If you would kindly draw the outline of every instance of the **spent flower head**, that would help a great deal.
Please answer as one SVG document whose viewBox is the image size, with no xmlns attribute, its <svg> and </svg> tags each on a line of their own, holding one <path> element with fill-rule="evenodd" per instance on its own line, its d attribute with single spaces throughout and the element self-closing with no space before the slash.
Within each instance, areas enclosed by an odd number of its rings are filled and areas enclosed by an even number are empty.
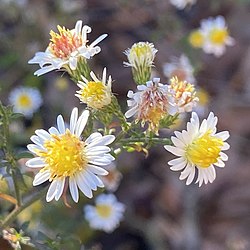
<svg viewBox="0 0 250 250">
<path fill-rule="evenodd" d="M 170 83 L 169 88 L 173 96 L 174 100 L 174 104 L 178 107 L 178 111 L 179 113 L 186 112 L 191 112 L 194 106 L 196 106 L 198 101 L 199 101 L 198 96 L 197 98 L 196 93 L 194 85 L 189 83 L 185 81 L 179 81 L 177 77 L 174 77 L 170 79 Z"/>
<path fill-rule="evenodd" d="M 180 56 L 180 58 L 175 58 L 177 57 L 172 58 L 171 62 L 169 63 L 165 63 L 163 66 L 163 73 L 164 73 L 166 77 L 171 78 L 176 76 L 179 80 L 186 81 L 191 83 L 195 83 L 195 79 L 193 73 L 194 73 L 194 69 L 191 64 L 188 58 L 188 57 L 183 54 L 183 55 Z"/>
<path fill-rule="evenodd" d="M 165 84 L 160 83 L 160 78 L 155 78 L 151 81 L 147 81 L 146 85 L 138 85 L 137 87 L 138 91 L 134 93 L 133 91 L 129 90 L 127 96 L 132 99 L 127 101 L 128 107 L 130 108 L 125 114 L 126 118 L 134 116 L 136 117 L 136 121 L 141 121 L 144 126 L 145 122 L 149 123 L 149 130 L 153 131 L 153 132 L 157 133 L 159 128 L 160 120 L 167 116 L 168 114 L 172 115 L 176 113 L 176 110 L 173 103 L 173 98 L 171 97 L 168 85 L 163 85 Z"/>
<path fill-rule="evenodd" d="M 34 115 L 32 114 L 39 109 L 42 103 L 42 98 L 40 93 L 38 89 L 29 87 L 17 87 L 10 92 L 9 99 L 10 104 L 13 105 L 13 110 L 18 113 L 22 113 L 25 117 L 30 118 Z"/>
<path fill-rule="evenodd" d="M 95 201 L 96 205 L 95 206 L 87 205 L 84 208 L 85 216 L 86 220 L 88 220 L 90 224 L 91 228 L 96 229 L 102 230 L 108 233 L 110 233 L 114 231 L 114 229 L 118 227 L 120 222 L 123 218 L 123 213 L 124 215 L 125 208 L 124 204 L 118 202 L 116 197 L 112 194 L 102 194 L 97 197 Z"/>
<path fill-rule="evenodd" d="M 75 28 L 71 30 L 64 27 L 57 25 L 58 33 L 51 31 L 50 32 L 51 37 L 50 42 L 45 52 L 37 52 L 35 55 L 28 63 L 33 64 L 39 64 L 41 69 L 37 70 L 34 74 L 38 76 L 50 72 L 50 71 L 62 69 L 67 71 L 76 70 L 79 59 L 89 59 L 101 51 L 100 47 L 96 45 L 108 36 L 107 34 L 103 34 L 90 44 L 88 44 L 87 34 L 91 32 L 91 27 L 84 25 L 84 27 L 81 20 L 76 22 Z"/>
<path fill-rule="evenodd" d="M 124 62 L 124 65 L 127 66 L 132 67 L 132 71 L 134 79 L 137 84 L 144 84 L 151 79 L 151 68 L 153 67 L 154 63 L 155 54 L 156 54 L 158 50 L 154 48 L 154 44 L 153 43 L 145 42 L 137 42 L 139 43 L 135 43 L 132 47 L 128 49 L 124 52 L 128 59 L 128 62 Z"/>
<path fill-rule="evenodd" d="M 91 71 L 90 75 L 93 79 L 89 81 L 89 80 L 82 76 L 83 81 L 79 81 L 77 85 L 81 88 L 77 92 L 76 96 L 80 99 L 81 102 L 87 104 L 87 106 L 92 108 L 95 109 L 100 109 L 107 105 L 111 103 L 112 92 L 111 89 L 112 80 L 111 76 L 109 76 L 107 81 L 106 76 L 106 68 L 104 68 L 102 78 L 101 80 L 97 78 L 93 71 L 92 73 Z"/>
<path fill-rule="evenodd" d="M 210 17 L 201 21 L 201 24 L 199 29 L 193 31 L 189 36 L 189 40 L 190 44 L 194 47 L 201 48 L 203 49 L 205 53 L 212 54 L 213 54 L 218 57 L 219 57 L 224 54 L 225 50 L 226 50 L 226 46 L 231 46 L 235 44 L 235 40 L 229 35 L 229 33 L 225 20 L 223 16 L 219 16 L 215 17 Z"/>
<path fill-rule="evenodd" d="M 226 141 L 229 137 L 229 132 L 225 131 L 217 133 L 217 129 L 216 127 L 218 119 L 211 111 L 208 118 L 203 120 L 201 124 L 197 115 L 194 111 L 193 113 L 190 122 L 187 123 L 187 129 L 180 132 L 176 131 L 174 136 L 171 137 L 174 146 L 166 145 L 165 149 L 178 157 L 168 162 L 169 165 L 171 165 L 170 169 L 174 171 L 178 171 L 182 170 L 180 177 L 180 180 L 188 179 L 186 181 L 187 185 L 191 184 L 195 176 L 196 169 L 198 170 L 197 183 L 201 186 L 203 182 L 208 183 L 208 182 L 212 183 L 216 177 L 215 166 L 223 168 L 225 165 L 224 161 L 228 161 L 228 156 L 222 151 L 229 149 L 229 145 Z"/>
<path fill-rule="evenodd" d="M 84 129 L 88 119 L 89 111 L 85 109 L 78 119 L 78 109 L 74 108 L 71 113 L 69 129 L 65 128 L 65 124 L 62 116 L 60 114 L 57 118 L 57 127 L 51 127 L 48 132 L 42 129 L 35 130 L 35 135 L 31 136 L 31 141 L 35 144 L 30 144 L 26 147 L 38 157 L 36 157 L 27 161 L 26 165 L 31 168 L 39 168 L 40 170 L 34 179 L 33 183 L 34 187 L 48 181 L 51 183 L 47 193 L 46 200 L 48 202 L 54 199 L 58 201 L 65 189 L 68 185 L 72 197 L 75 202 L 78 202 L 79 196 L 78 187 L 82 192 L 83 194 L 89 198 L 93 198 L 92 190 L 97 190 L 97 187 L 104 187 L 103 183 L 97 175 L 106 175 L 109 173 L 101 167 L 110 164 L 115 158 L 109 154 L 110 149 L 107 145 L 113 142 L 115 138 L 113 135 L 107 135 L 103 136 L 98 132 L 92 133 L 86 140 L 82 140 L 81 134 Z"/>
</svg>

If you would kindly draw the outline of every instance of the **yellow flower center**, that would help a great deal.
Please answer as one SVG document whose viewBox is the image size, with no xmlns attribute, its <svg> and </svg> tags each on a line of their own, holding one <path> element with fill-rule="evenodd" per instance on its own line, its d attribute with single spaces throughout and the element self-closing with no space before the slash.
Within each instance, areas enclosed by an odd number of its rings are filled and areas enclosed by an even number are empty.
<svg viewBox="0 0 250 250">
<path fill-rule="evenodd" d="M 221 147 L 223 146 L 223 141 L 220 139 L 213 136 L 211 136 L 211 131 L 207 131 L 204 135 L 194 140 L 191 145 L 188 146 L 186 150 L 186 156 L 188 160 L 189 161 L 194 164 L 198 166 L 203 168 L 207 168 L 212 164 L 216 163 L 218 161 L 219 155 L 221 151 Z"/>
<path fill-rule="evenodd" d="M 210 39 L 212 43 L 219 45 L 223 45 L 224 44 L 226 39 L 228 36 L 228 31 L 225 29 L 220 29 L 214 28 L 209 34 L 209 39 Z"/>
<path fill-rule="evenodd" d="M 50 180 L 56 179 L 62 177 L 69 177 L 80 171 L 86 167 L 88 161 L 86 155 L 84 142 L 80 141 L 78 137 L 73 134 L 67 129 L 65 134 L 56 135 L 52 135 L 53 139 L 45 141 L 44 144 L 46 151 L 38 151 L 37 155 L 43 158 L 43 159 L 47 165 L 40 171 L 50 170 L 51 175 Z"/>
<path fill-rule="evenodd" d="M 32 103 L 31 98 L 27 95 L 25 94 L 21 94 L 23 95 L 20 95 L 17 102 L 20 107 L 28 108 L 31 107 Z"/>
<path fill-rule="evenodd" d="M 137 44 L 131 48 L 130 53 L 132 55 L 135 57 L 139 58 L 148 54 L 152 54 L 152 48 L 148 45 L 150 44 L 144 43 L 142 44 Z"/>
<path fill-rule="evenodd" d="M 112 210 L 112 207 L 110 205 L 102 204 L 98 204 L 100 205 L 96 205 L 96 211 L 100 217 L 105 218 L 109 218 L 111 214 Z"/>
<path fill-rule="evenodd" d="M 108 105 L 111 101 L 111 95 L 109 91 L 105 85 L 101 82 L 97 82 L 91 81 L 80 91 L 81 98 L 80 98 L 82 102 L 86 103 L 88 106 L 97 109 L 99 109 L 106 105 Z"/>
<path fill-rule="evenodd" d="M 195 88 L 194 85 L 189 83 L 185 81 L 179 81 L 177 77 L 172 77 L 170 81 L 171 82 L 170 87 L 173 91 L 174 89 L 174 96 L 177 102 L 182 98 L 182 106 L 184 106 L 189 103 L 193 101 L 196 96 Z M 185 100 L 183 94 L 189 92 L 191 95 L 185 97 Z"/>
<path fill-rule="evenodd" d="M 204 42 L 204 38 L 202 33 L 198 30 L 196 30 L 192 32 L 191 33 L 189 37 L 189 41 L 192 46 L 197 48 L 201 48 Z"/>
<path fill-rule="evenodd" d="M 64 28 L 66 27 L 57 26 L 59 33 L 55 33 L 55 32 L 51 30 L 50 33 L 51 37 L 49 47 L 50 51 L 58 58 L 67 59 L 73 51 L 76 51 L 79 47 L 83 45 L 83 42 L 81 37 L 74 34 L 68 29 Z"/>
</svg>

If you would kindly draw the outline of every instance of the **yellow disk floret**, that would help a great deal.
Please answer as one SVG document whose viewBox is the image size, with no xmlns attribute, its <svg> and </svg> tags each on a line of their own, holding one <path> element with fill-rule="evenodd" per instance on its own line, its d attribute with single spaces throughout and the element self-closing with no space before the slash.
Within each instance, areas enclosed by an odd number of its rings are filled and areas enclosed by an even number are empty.
<svg viewBox="0 0 250 250">
<path fill-rule="evenodd" d="M 226 40 L 228 37 L 229 36 L 228 33 L 227 29 L 222 29 L 214 28 L 214 29 L 210 31 L 209 36 L 210 41 L 215 44 L 222 45 L 224 45 Z"/>
<path fill-rule="evenodd" d="M 57 57 L 59 58 L 66 59 L 70 56 L 71 53 L 81 46 L 83 42 L 81 37 L 74 34 L 68 29 L 64 28 L 66 27 L 57 26 L 59 33 L 55 33 L 55 32 L 51 30 L 50 33 L 51 37 L 49 47 L 50 51 Z"/>
<path fill-rule="evenodd" d="M 40 151 L 36 154 L 43 158 L 44 162 L 47 164 L 41 171 L 49 170 L 51 174 L 50 181 L 61 177 L 69 177 L 74 175 L 74 173 L 78 172 L 85 168 L 88 162 L 85 151 L 85 146 L 84 142 L 80 141 L 78 137 L 73 134 L 67 129 L 65 134 L 56 135 L 52 135 L 52 139 L 44 142 L 44 146 L 47 151 Z"/>
<path fill-rule="evenodd" d="M 21 107 L 27 108 L 31 107 L 32 103 L 31 99 L 28 95 L 24 94 L 21 94 L 18 99 L 17 101 L 17 105 Z"/>
<path fill-rule="evenodd" d="M 192 46 L 197 48 L 201 48 L 203 45 L 204 41 L 204 37 L 202 33 L 200 32 L 202 31 L 196 30 L 192 32 L 191 33 L 189 36 L 189 41 Z"/>
<path fill-rule="evenodd" d="M 110 216 L 112 211 L 112 207 L 110 205 L 102 204 L 98 204 L 100 205 L 96 205 L 96 211 L 100 217 L 105 218 L 111 217 Z"/>
<path fill-rule="evenodd" d="M 186 152 L 186 156 L 189 162 L 193 163 L 193 164 L 203 168 L 207 168 L 218 161 L 219 156 L 220 158 L 221 147 L 223 146 L 223 142 L 221 139 L 211 135 L 211 131 L 207 131 L 205 134 L 198 138 L 194 140 L 192 144 L 187 147 Z"/>
<path fill-rule="evenodd" d="M 86 103 L 89 107 L 97 109 L 99 109 L 111 103 L 111 94 L 109 89 L 108 86 L 107 86 L 101 82 L 98 82 L 90 81 L 85 87 L 78 92 L 80 96 L 80 100 L 84 103 Z"/>
</svg>

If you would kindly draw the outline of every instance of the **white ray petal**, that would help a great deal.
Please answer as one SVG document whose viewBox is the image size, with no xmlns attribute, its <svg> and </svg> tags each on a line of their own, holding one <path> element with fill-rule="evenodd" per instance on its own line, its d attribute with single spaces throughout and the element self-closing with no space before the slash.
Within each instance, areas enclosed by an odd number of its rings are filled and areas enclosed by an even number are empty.
<svg viewBox="0 0 250 250">
<path fill-rule="evenodd" d="M 65 132 L 65 125 L 64 120 L 62 116 L 63 115 L 59 115 L 57 118 L 57 123 L 58 129 L 60 133 L 60 134 L 64 134 Z"/>
<path fill-rule="evenodd" d="M 80 117 L 79 118 L 77 122 L 75 131 L 75 135 L 79 137 L 84 129 L 86 124 L 88 120 L 89 115 L 89 111 L 88 110 L 84 110 Z"/>
<path fill-rule="evenodd" d="M 168 151 L 177 156 L 183 156 L 185 153 L 186 152 L 182 149 L 177 148 L 169 145 L 165 145 L 164 148 Z"/>
<path fill-rule="evenodd" d="M 230 135 L 228 131 L 224 131 L 220 132 L 214 135 L 217 137 L 223 140 L 224 141 L 228 139 Z"/>
<path fill-rule="evenodd" d="M 50 130 L 48 130 L 50 134 L 52 134 L 59 135 L 59 131 L 56 129 L 58 128 L 52 127 L 50 128 L 48 129 Z"/>
<path fill-rule="evenodd" d="M 227 161 L 228 160 L 228 156 L 223 152 L 220 152 L 220 156 L 223 161 Z"/>
<path fill-rule="evenodd" d="M 185 146 L 186 145 L 182 142 L 184 141 L 182 141 L 177 138 L 173 136 L 171 138 L 172 143 L 173 141 L 174 146 L 178 147 L 179 148 L 184 148 Z"/>
<path fill-rule="evenodd" d="M 26 162 L 26 166 L 32 168 L 41 168 L 45 166 L 47 164 L 41 159 L 43 158 L 37 157 L 30 159 Z"/>
<path fill-rule="evenodd" d="M 95 174 L 100 175 L 108 175 L 108 171 L 107 171 L 103 168 L 89 164 L 88 164 L 87 168 L 92 172 Z"/>
<path fill-rule="evenodd" d="M 85 141 L 88 145 L 89 144 L 96 140 L 101 138 L 102 137 L 101 133 L 97 132 L 95 132 L 91 134 Z"/>
<path fill-rule="evenodd" d="M 41 139 L 45 141 L 46 140 L 50 140 L 51 139 L 51 135 L 46 131 L 43 129 L 37 129 L 35 132 Z"/>
<path fill-rule="evenodd" d="M 49 202 L 53 200 L 56 194 L 57 190 L 57 180 L 53 180 L 49 187 L 46 197 L 46 201 Z"/>
<path fill-rule="evenodd" d="M 75 132 L 75 131 L 78 115 L 78 108 L 75 107 L 72 111 L 70 119 L 70 131 L 73 135 Z"/>
<path fill-rule="evenodd" d="M 171 170 L 176 171 L 182 170 L 186 165 L 188 163 L 185 161 L 183 161 L 179 163 L 170 167 Z"/>
<path fill-rule="evenodd" d="M 192 182 L 194 178 L 195 174 L 195 167 L 191 167 L 191 171 L 187 179 L 186 184 L 186 185 L 190 185 Z"/>
<path fill-rule="evenodd" d="M 47 171 L 41 171 L 35 175 L 33 182 L 33 186 L 36 186 L 41 184 L 47 181 L 47 179 L 48 181 L 50 177 L 50 173 L 47 169 Z"/>
<path fill-rule="evenodd" d="M 65 178 L 63 177 L 62 179 L 58 179 L 57 184 L 57 189 L 55 197 L 55 200 L 58 201 L 62 194 L 64 189 L 65 183 Z"/>
<path fill-rule="evenodd" d="M 171 160 L 167 163 L 170 165 L 176 165 L 180 163 L 185 162 L 185 159 L 182 157 L 178 158 L 176 158 L 172 160 Z"/>
<path fill-rule="evenodd" d="M 69 189 L 73 200 L 77 203 L 79 199 L 79 194 L 77 185 L 75 179 L 75 177 L 69 177 Z"/>
<path fill-rule="evenodd" d="M 92 191 L 91 190 L 87 184 L 84 178 L 83 180 L 80 174 L 76 174 L 75 177 L 76 182 L 79 188 L 86 197 L 91 198 L 93 197 Z"/>
</svg>

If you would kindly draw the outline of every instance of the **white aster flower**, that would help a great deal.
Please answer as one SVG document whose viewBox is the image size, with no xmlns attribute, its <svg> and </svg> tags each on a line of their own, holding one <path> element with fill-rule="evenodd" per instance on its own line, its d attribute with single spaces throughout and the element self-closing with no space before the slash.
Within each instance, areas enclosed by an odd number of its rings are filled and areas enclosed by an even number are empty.
<svg viewBox="0 0 250 250">
<path fill-rule="evenodd" d="M 159 125 L 160 120 L 169 114 L 174 115 L 176 112 L 176 108 L 172 102 L 172 98 L 170 94 L 168 85 L 163 85 L 165 84 L 160 83 L 160 78 L 155 78 L 151 81 L 147 81 L 146 85 L 138 85 L 137 87 L 138 91 L 134 93 L 133 91 L 129 90 L 127 96 L 132 99 L 127 101 L 128 106 L 130 109 L 125 113 L 125 117 L 128 118 L 135 116 L 137 121 L 141 121 L 143 126 L 145 122 L 149 122 L 149 129 L 157 133 Z"/>
<path fill-rule="evenodd" d="M 170 79 L 170 83 L 169 88 L 172 94 L 174 99 L 174 103 L 178 109 L 179 114 L 180 113 L 185 112 L 191 112 L 194 106 L 195 107 L 196 106 L 199 99 L 196 95 L 195 89 L 194 85 L 189 83 L 185 81 L 178 81 L 180 80 L 176 77 L 174 77 Z"/>
<path fill-rule="evenodd" d="M 117 228 L 121 220 L 122 220 L 125 209 L 125 205 L 119 202 L 118 202 L 114 194 L 101 194 L 95 199 L 96 206 L 87 205 L 84 207 L 85 217 L 89 222 L 91 227 L 91 228 L 96 229 L 102 230 L 108 233 L 111 233 L 116 228 Z"/>
<path fill-rule="evenodd" d="M 182 57 L 178 58 L 173 57 L 170 63 L 165 63 L 163 66 L 163 72 L 169 79 L 176 76 L 179 80 L 186 81 L 190 83 L 195 83 L 195 79 L 193 73 L 194 73 L 194 69 L 191 64 L 189 60 L 185 55 L 181 55 L 181 56 Z"/>
<path fill-rule="evenodd" d="M 80 89 L 75 96 L 79 98 L 81 102 L 87 104 L 87 106 L 96 109 L 100 109 L 105 106 L 111 103 L 111 99 L 112 93 L 111 89 L 112 79 L 110 75 L 107 81 L 106 76 L 106 68 L 104 68 L 102 78 L 102 80 L 99 80 L 94 73 L 95 72 L 91 72 L 90 75 L 91 76 L 93 80 L 91 81 L 87 80 L 86 78 L 82 76 L 82 78 L 84 82 L 81 81 L 77 84 Z"/>
<path fill-rule="evenodd" d="M 47 202 L 48 202 L 54 199 L 59 200 L 68 182 L 70 191 L 72 198 L 77 203 L 79 198 L 78 187 L 86 197 L 92 198 L 92 190 L 97 190 L 97 187 L 104 187 L 103 183 L 97 175 L 105 175 L 109 173 L 101 167 L 111 163 L 115 158 L 109 154 L 110 149 L 107 145 L 113 142 L 115 138 L 113 135 L 107 135 L 103 136 L 98 132 L 92 133 L 84 142 L 81 138 L 81 134 L 87 122 L 89 114 L 88 110 L 83 111 L 83 112 L 78 119 L 78 108 L 73 108 L 70 119 L 70 128 L 66 130 L 64 120 L 60 114 L 57 118 L 57 127 L 59 128 L 52 127 L 47 131 L 40 129 L 36 130 L 31 139 L 34 144 L 30 144 L 26 147 L 32 152 L 38 156 L 27 161 L 26 165 L 31 168 L 41 168 L 41 169 L 34 179 L 33 184 L 35 186 L 39 185 L 47 181 L 51 182 L 46 198 Z"/>
<path fill-rule="evenodd" d="M 13 108 L 14 112 L 21 113 L 27 118 L 31 118 L 34 112 L 38 110 L 42 103 L 42 98 L 38 89 L 29 87 L 18 87 L 11 91 L 11 92 L 9 96 L 9 101 L 12 106 L 13 104 Z"/>
<path fill-rule="evenodd" d="M 182 10 L 183 9 L 188 5 L 190 5 L 190 6 L 196 3 L 196 0 L 170 0 L 170 3 L 173 5 L 177 8 Z"/>
<path fill-rule="evenodd" d="M 214 18 L 212 17 L 201 21 L 201 29 L 200 29 L 202 33 L 204 38 L 204 42 L 202 46 L 203 50 L 207 53 L 209 54 L 213 54 L 218 57 L 219 57 L 224 54 L 227 45 L 231 46 L 235 44 L 235 42 L 233 38 L 229 36 L 229 32 L 224 18 L 223 16 L 218 16 Z"/>
<path fill-rule="evenodd" d="M 201 186 L 203 182 L 208 183 L 208 182 L 212 183 L 216 177 L 215 166 L 222 168 L 225 166 L 224 161 L 228 161 L 228 156 L 222 151 L 229 149 L 229 145 L 226 141 L 229 137 L 229 132 L 225 131 L 217 133 L 217 128 L 216 127 L 218 119 L 211 111 L 208 118 L 203 120 L 201 124 L 197 115 L 194 111 L 193 113 L 190 122 L 187 123 L 187 129 L 180 132 L 176 131 L 174 136 L 170 137 L 174 145 L 173 147 L 168 145 L 164 146 L 166 150 L 179 157 L 168 162 L 171 170 L 176 171 L 182 170 L 180 177 L 180 181 L 186 179 L 186 185 L 190 185 L 195 177 L 196 167 L 198 171 L 197 180 L 196 182 Z"/>
<path fill-rule="evenodd" d="M 104 34 L 97 38 L 95 41 L 88 45 L 87 34 L 91 32 L 91 27 L 86 25 L 82 26 L 82 21 L 77 21 L 74 29 L 70 30 L 65 28 L 66 27 L 57 26 L 59 33 L 56 33 L 53 31 L 50 32 L 51 37 L 50 41 L 51 41 L 45 52 L 37 52 L 34 57 L 27 63 L 32 64 L 39 64 L 41 69 L 37 70 L 34 74 L 38 76 L 47 73 L 51 71 L 56 70 L 63 68 L 67 69 L 68 67 L 72 70 L 76 70 L 77 64 L 79 58 L 89 59 L 101 51 L 100 47 L 96 45 L 108 36 Z"/>
</svg>

